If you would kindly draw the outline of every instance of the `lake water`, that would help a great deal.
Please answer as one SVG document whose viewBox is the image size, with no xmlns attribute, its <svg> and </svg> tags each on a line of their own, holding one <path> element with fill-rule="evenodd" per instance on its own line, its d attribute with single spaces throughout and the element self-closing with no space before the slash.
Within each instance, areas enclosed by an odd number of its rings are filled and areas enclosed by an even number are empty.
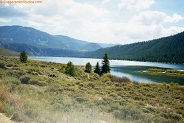
<svg viewBox="0 0 184 123">
<path fill-rule="evenodd" d="M 125 76 L 129 78 L 133 81 L 137 82 L 160 83 L 164 82 L 168 83 L 172 82 L 176 82 L 182 85 L 184 85 L 184 77 L 169 76 L 165 75 L 155 74 L 150 74 L 142 72 L 138 72 L 141 71 L 146 70 L 150 68 L 154 68 L 171 69 L 184 70 L 184 65 L 182 64 L 169 64 L 150 62 L 141 62 L 135 61 L 117 60 L 110 60 L 111 72 L 112 75 L 115 75 L 121 77 Z M 79 65 L 83 66 L 86 65 L 87 62 L 89 62 L 93 65 L 91 66 L 95 66 L 97 62 L 101 63 L 102 59 L 84 58 L 80 58 L 62 57 L 32 57 L 29 59 L 34 60 L 45 61 L 50 62 L 63 63 L 65 64 L 69 62 L 70 61 L 74 63 L 74 65 Z"/>
</svg>

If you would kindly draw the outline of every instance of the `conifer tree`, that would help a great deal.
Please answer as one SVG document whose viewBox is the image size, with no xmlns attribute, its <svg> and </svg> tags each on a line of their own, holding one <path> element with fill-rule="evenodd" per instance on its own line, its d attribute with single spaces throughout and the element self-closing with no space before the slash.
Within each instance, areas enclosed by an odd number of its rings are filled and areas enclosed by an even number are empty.
<svg viewBox="0 0 184 123">
<path fill-rule="evenodd" d="M 71 75 L 71 76 L 75 76 L 75 69 L 74 65 L 70 60 L 67 64 L 67 67 L 65 69 L 65 73 Z"/>
<path fill-rule="evenodd" d="M 85 72 L 90 73 L 91 73 L 92 67 L 90 63 L 91 62 L 88 62 L 85 67 Z"/>
<path fill-rule="evenodd" d="M 96 64 L 94 72 L 98 74 L 99 75 L 101 75 L 100 66 L 99 67 L 99 62 L 96 63 L 98 64 Z"/>
<path fill-rule="evenodd" d="M 107 54 L 105 54 L 102 61 L 102 74 L 105 73 L 109 73 L 110 71 L 110 64 L 109 59 Z"/>
<path fill-rule="evenodd" d="M 20 54 L 20 61 L 24 63 L 28 62 L 27 61 L 27 57 L 28 59 L 26 52 L 24 51 L 23 50 Z"/>
</svg>

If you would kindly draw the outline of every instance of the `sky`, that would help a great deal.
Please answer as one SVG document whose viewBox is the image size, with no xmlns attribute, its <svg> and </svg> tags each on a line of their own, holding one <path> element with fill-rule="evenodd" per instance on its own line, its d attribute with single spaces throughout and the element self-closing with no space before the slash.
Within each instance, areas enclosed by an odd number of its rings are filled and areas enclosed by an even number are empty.
<svg viewBox="0 0 184 123">
<path fill-rule="evenodd" d="M 4 26 L 19 25 L 27 27 L 32 27 L 37 29 L 48 33 L 54 35 L 65 35 L 73 38 L 91 42 L 103 43 L 126 44 L 137 42 L 150 40 L 168 36 L 176 34 L 180 32 L 184 31 L 184 0 L 42 0 L 42 3 L 29 4 L 27 3 L 22 4 L 18 3 L 14 4 L 0 3 L 0 26 Z"/>
</svg>

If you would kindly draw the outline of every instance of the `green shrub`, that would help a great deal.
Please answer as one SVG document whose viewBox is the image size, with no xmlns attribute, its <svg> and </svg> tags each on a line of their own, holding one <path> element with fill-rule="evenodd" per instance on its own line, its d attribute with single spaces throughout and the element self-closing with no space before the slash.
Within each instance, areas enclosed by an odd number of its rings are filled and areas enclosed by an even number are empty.
<svg viewBox="0 0 184 123">
<path fill-rule="evenodd" d="M 44 81 L 41 81 L 37 79 L 33 78 L 31 79 L 30 79 L 28 83 L 32 85 L 47 86 L 46 85 L 48 84 Z"/>
<path fill-rule="evenodd" d="M 6 77 L 4 76 L 6 75 L 3 69 L 0 69 L 0 78 Z"/>
<path fill-rule="evenodd" d="M 75 67 L 73 63 L 71 61 L 67 63 L 67 67 L 65 69 L 65 74 L 72 75 L 70 76 L 75 76 L 76 75 L 75 71 Z"/>
<path fill-rule="evenodd" d="M 21 84 L 21 81 L 18 79 L 14 77 L 10 77 L 9 80 L 10 83 L 17 85 Z"/>
<path fill-rule="evenodd" d="M 140 119 L 144 121 L 144 117 L 145 117 L 142 113 L 142 111 L 135 107 L 131 106 L 125 106 L 121 108 L 119 118 L 128 120 L 132 121 L 139 120 Z"/>
<path fill-rule="evenodd" d="M 76 101 L 80 103 L 82 103 L 86 101 L 87 101 L 85 97 L 76 97 Z"/>
<path fill-rule="evenodd" d="M 22 117 L 20 113 L 14 113 L 11 119 L 12 120 L 18 122 L 19 122 L 23 121 Z"/>
<path fill-rule="evenodd" d="M 85 72 L 90 73 L 91 73 L 92 69 L 92 67 L 90 63 L 91 62 L 88 62 L 85 67 Z"/>
<path fill-rule="evenodd" d="M 8 116 L 12 116 L 16 110 L 15 107 L 16 106 L 12 103 L 8 103 L 3 107 L 2 112 L 6 113 Z"/>
<path fill-rule="evenodd" d="M 5 68 L 5 64 L 4 63 L 0 63 L 0 68 L 4 68 L 3 69 Z"/>
<path fill-rule="evenodd" d="M 14 64 L 10 63 L 5 66 L 9 67 L 14 67 Z"/>
<path fill-rule="evenodd" d="M 160 73 L 165 72 L 163 69 L 151 68 L 147 70 L 149 71 L 147 72 L 152 73 Z"/>
<path fill-rule="evenodd" d="M 23 75 L 25 76 L 22 76 L 19 78 L 22 84 L 29 84 L 29 80 L 32 78 L 28 75 Z"/>
</svg>

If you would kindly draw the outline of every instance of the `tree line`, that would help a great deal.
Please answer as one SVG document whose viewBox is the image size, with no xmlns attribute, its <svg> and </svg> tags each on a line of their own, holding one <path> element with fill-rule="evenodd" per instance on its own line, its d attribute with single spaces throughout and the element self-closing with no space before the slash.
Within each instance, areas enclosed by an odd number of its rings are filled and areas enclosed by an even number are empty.
<svg viewBox="0 0 184 123">
<path fill-rule="evenodd" d="M 178 63 L 184 63 L 184 32 L 181 32 L 181 33 L 171 36 L 158 39 L 150 40 L 152 41 L 147 41 L 136 43 L 124 45 L 119 45 L 112 47 L 100 49 L 96 51 L 92 52 L 89 52 L 85 54 L 86 57 L 95 58 L 100 58 L 105 54 L 103 53 L 108 53 L 109 57 L 109 58 L 113 59 L 124 60 L 146 61 L 157 62 Z"/>
<path fill-rule="evenodd" d="M 105 73 L 109 73 L 110 71 L 110 64 L 109 59 L 107 54 L 105 54 L 102 61 L 102 66 L 100 70 L 100 66 L 98 61 L 95 67 L 94 73 L 96 73 L 101 76 L 102 75 Z M 67 63 L 67 65 L 65 69 L 65 74 L 72 75 L 70 76 L 74 76 L 76 75 L 75 68 L 74 64 L 70 61 Z M 25 51 L 22 51 L 20 54 L 20 61 L 24 63 L 26 63 L 28 58 L 28 57 Z M 92 66 L 89 61 L 87 64 L 86 62 L 85 68 L 85 72 L 87 73 L 91 73 L 92 71 Z"/>
<path fill-rule="evenodd" d="M 96 73 L 101 76 L 102 75 L 105 73 L 109 73 L 110 71 L 110 64 L 109 59 L 107 54 L 105 54 L 102 61 L 102 67 L 100 68 L 99 62 L 97 62 L 94 70 L 94 73 Z M 65 73 L 72 76 L 75 76 L 75 68 L 74 64 L 70 61 L 67 63 L 67 67 L 65 69 Z M 92 66 L 89 61 L 87 64 L 86 62 L 85 68 L 85 72 L 87 73 L 91 73 L 92 71 Z"/>
</svg>

